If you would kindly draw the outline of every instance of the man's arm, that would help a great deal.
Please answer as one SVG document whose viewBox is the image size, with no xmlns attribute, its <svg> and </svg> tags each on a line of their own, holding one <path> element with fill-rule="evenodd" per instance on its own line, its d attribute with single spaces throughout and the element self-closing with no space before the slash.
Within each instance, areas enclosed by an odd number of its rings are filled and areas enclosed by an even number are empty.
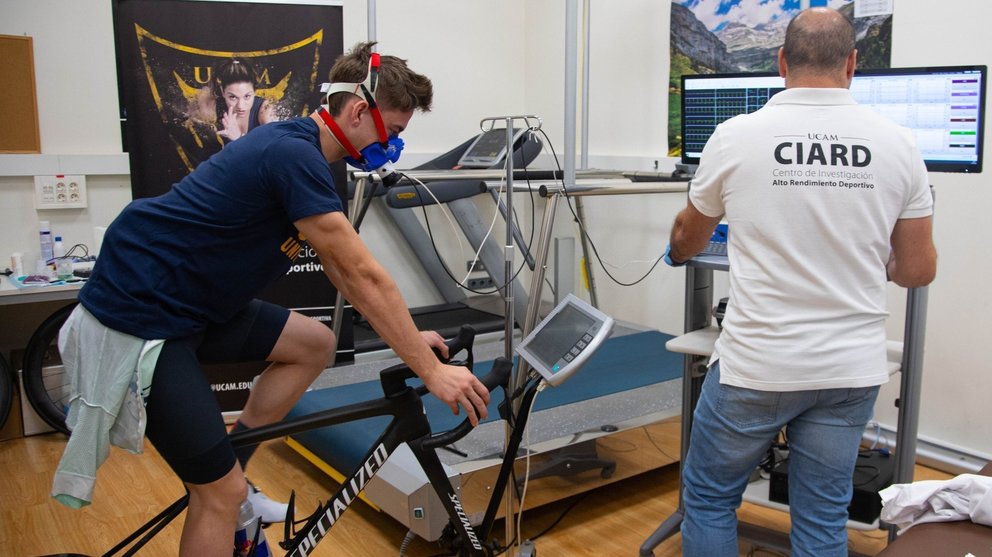
<svg viewBox="0 0 992 557">
<path fill-rule="evenodd" d="M 892 250 L 891 255 L 886 267 L 889 279 L 900 286 L 909 288 L 926 286 L 935 279 L 937 255 L 932 238 L 932 216 L 920 218 L 897 220 L 890 239 Z"/>
<path fill-rule="evenodd" d="M 676 217 L 673 225 L 669 243 L 670 247 L 669 256 L 674 263 L 682 263 L 692 258 L 705 248 L 722 216 L 718 217 L 709 217 L 700 212 L 690 201 L 687 205 Z"/>
<path fill-rule="evenodd" d="M 417 330 L 396 284 L 368 250 L 343 213 L 333 212 L 304 218 L 294 223 L 317 253 L 330 280 L 353 305 L 370 322 L 381 337 L 412 370 L 421 378 L 432 393 L 448 405 L 456 414 L 460 403 L 473 425 L 487 416 L 488 390 L 465 368 L 442 364 L 431 351 L 427 343 Z"/>
</svg>

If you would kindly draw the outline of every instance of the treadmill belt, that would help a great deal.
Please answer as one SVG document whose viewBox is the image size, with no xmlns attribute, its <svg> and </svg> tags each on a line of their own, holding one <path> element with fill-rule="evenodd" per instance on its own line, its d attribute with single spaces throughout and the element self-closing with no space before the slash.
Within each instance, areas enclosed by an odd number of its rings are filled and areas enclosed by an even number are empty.
<svg viewBox="0 0 992 557">
<path fill-rule="evenodd" d="M 443 337 L 450 338 L 457 334 L 462 325 L 470 325 L 475 328 L 477 333 L 484 333 L 503 330 L 505 326 L 505 322 L 502 316 L 468 307 L 459 303 L 425 307 L 412 309 L 411 313 L 415 324 L 418 330 L 435 330 Z M 389 348 L 366 320 L 362 318 L 354 323 L 353 328 L 355 351 L 361 353 Z"/>
<path fill-rule="evenodd" d="M 647 331 L 608 339 L 580 370 L 560 386 L 546 389 L 535 402 L 534 412 L 680 378 L 683 372 L 683 355 L 667 351 L 664 344 L 673 337 L 656 331 Z M 336 470 L 343 473 L 355 468 L 374 441 L 388 425 L 389 416 L 379 416 L 295 434 L 291 437 Z M 373 380 L 306 392 L 288 414 L 287 419 L 300 417 L 313 412 L 383 396 L 380 381 Z M 464 419 L 464 415 L 453 415 L 449 407 L 433 396 L 422 399 L 434 433 L 454 428 Z M 498 406 L 502 399 L 502 390 L 496 390 L 490 398 L 488 422 L 499 418 Z M 492 361 L 475 362 L 474 373 L 479 376 L 485 375 L 492 367 Z M 420 385 L 419 380 L 411 380 L 408 385 Z"/>
</svg>

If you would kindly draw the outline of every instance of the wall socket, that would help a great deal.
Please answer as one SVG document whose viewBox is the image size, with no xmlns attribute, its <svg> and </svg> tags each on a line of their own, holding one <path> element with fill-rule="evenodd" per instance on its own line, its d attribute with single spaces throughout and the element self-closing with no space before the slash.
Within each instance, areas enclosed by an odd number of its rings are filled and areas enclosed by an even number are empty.
<svg viewBox="0 0 992 557">
<path fill-rule="evenodd" d="M 474 260 L 467 260 L 466 263 L 466 271 L 479 272 L 483 272 L 487 270 L 481 260 L 472 261 Z"/>
<path fill-rule="evenodd" d="M 495 281 L 490 277 L 480 277 L 478 278 L 470 278 L 466 281 L 466 285 L 469 289 L 476 290 L 485 290 L 495 288 Z"/>
<path fill-rule="evenodd" d="M 49 176 L 35 176 L 35 209 L 59 209 L 82 208 L 87 207 L 87 197 L 85 175 L 53 175 Z"/>
</svg>

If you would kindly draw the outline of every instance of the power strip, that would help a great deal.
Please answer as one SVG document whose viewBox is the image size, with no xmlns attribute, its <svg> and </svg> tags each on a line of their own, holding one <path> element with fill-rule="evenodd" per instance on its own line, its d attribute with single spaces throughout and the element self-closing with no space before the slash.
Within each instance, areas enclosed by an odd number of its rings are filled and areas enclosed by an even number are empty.
<svg viewBox="0 0 992 557">
<path fill-rule="evenodd" d="M 470 278 L 466 281 L 466 285 L 469 289 L 476 290 L 481 290 L 490 289 L 495 287 L 495 281 L 490 277 L 479 277 L 477 278 Z"/>
</svg>

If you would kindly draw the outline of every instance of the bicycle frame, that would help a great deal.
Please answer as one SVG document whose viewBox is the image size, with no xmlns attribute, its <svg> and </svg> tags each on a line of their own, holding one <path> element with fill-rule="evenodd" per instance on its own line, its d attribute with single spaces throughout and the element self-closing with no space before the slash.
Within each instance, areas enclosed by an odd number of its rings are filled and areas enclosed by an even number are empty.
<svg viewBox="0 0 992 557">
<path fill-rule="evenodd" d="M 319 428 L 379 416 L 393 416 L 388 425 L 338 491 L 311 515 L 302 529 L 289 539 L 293 516 L 286 517 L 286 539 L 280 545 L 287 550 L 286 557 L 306 557 L 326 535 L 399 445 L 407 443 L 426 474 L 431 485 L 449 516 L 450 543 L 452 551 L 463 557 L 484 557 L 492 555 L 497 548 L 488 541 L 525 428 L 531 401 L 536 394 L 536 383 L 530 382 L 522 394 L 523 398 L 517 415 L 512 417 L 513 428 L 484 518 L 478 529 L 473 527 L 436 453 L 436 449 L 451 444 L 468 434 L 472 428 L 467 419 L 455 428 L 444 433 L 432 434 L 421 399 L 427 391 L 425 387 L 409 387 L 405 381 L 415 376 L 407 366 L 401 364 L 382 371 L 380 375 L 385 397 L 314 413 L 291 420 L 251 429 L 231 435 L 232 446 L 239 447 Z M 188 501 L 187 494 L 140 528 L 108 552 L 105 557 L 115 555 L 144 533 L 145 535 L 123 555 L 132 555 L 185 508 Z M 492 370 L 482 381 L 491 392 L 498 386 L 505 390 L 513 363 L 503 358 L 497 358 Z M 506 419 L 508 395 L 500 408 L 501 416 Z"/>
</svg>

